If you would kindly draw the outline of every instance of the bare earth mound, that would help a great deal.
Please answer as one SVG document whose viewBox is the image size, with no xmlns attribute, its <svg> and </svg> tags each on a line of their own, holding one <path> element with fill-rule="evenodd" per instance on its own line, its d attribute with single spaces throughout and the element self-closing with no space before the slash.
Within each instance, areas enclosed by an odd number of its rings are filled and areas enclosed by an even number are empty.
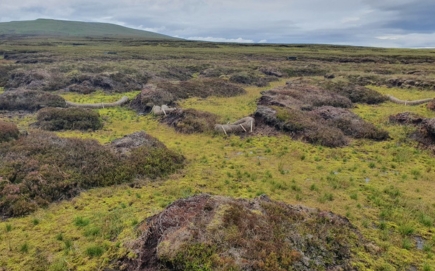
<svg viewBox="0 0 435 271">
<path fill-rule="evenodd" d="M 293 206 L 271 200 L 265 195 L 250 201 L 203 194 L 174 202 L 161 213 L 151 217 L 139 227 L 140 236 L 130 247 L 138 257 L 122 259 L 119 264 L 121 270 L 151 271 L 158 270 L 262 270 L 273 271 L 296 270 L 352 270 L 352 249 L 362 245 L 361 236 L 356 229 L 346 218 L 330 213 L 300 206 Z"/>
</svg>

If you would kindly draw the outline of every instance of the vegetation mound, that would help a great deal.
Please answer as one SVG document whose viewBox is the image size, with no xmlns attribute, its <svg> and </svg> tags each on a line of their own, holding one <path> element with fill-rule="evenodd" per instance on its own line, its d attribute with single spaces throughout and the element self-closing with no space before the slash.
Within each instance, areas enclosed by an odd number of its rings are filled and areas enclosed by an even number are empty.
<svg viewBox="0 0 435 271">
<path fill-rule="evenodd" d="M 415 88 L 423 90 L 435 90 L 435 80 L 424 79 L 420 76 L 415 75 L 419 75 L 417 71 L 413 71 L 407 75 L 401 75 L 397 77 L 391 77 L 391 75 L 351 75 L 347 76 L 350 82 L 361 86 L 374 85 L 384 85 L 391 88 L 402 88 L 404 89 Z"/>
<path fill-rule="evenodd" d="M 36 111 L 42 108 L 49 107 L 66 107 L 66 101 L 61 97 L 57 95 L 45 92 L 32 90 L 16 90 L 12 91 L 7 91 L 1 94 L 0 95 L 0 110 L 17 111 L 15 110 Z"/>
<path fill-rule="evenodd" d="M 189 134 L 194 133 L 199 133 L 212 132 L 217 121 L 218 117 L 213 114 L 208 112 L 200 111 L 193 109 L 187 109 L 185 110 L 177 109 L 161 119 L 162 122 L 174 127 L 176 131 L 183 133 Z"/>
<path fill-rule="evenodd" d="M 131 148 L 131 155 L 127 156 L 119 155 L 109 147 L 100 145 L 97 141 L 72 138 L 61 138 L 51 133 L 39 131 L 33 131 L 26 137 L 22 137 L 15 141 L 0 144 L 0 203 L 0 215 L 7 217 L 24 215 L 34 211 L 39 207 L 47 205 L 51 202 L 74 197 L 81 191 L 88 188 L 112 185 L 131 181 L 138 176 L 144 177 L 155 178 L 169 174 L 182 167 L 184 158 L 168 149 L 162 144 L 151 147 L 147 144 L 136 144 Z"/>
<path fill-rule="evenodd" d="M 388 133 L 375 127 L 374 125 L 366 122 L 355 114 L 347 109 L 353 106 L 349 98 L 340 95 L 334 92 L 314 86 L 301 83 L 288 82 L 287 86 L 264 92 L 258 103 L 258 107 L 255 114 L 256 122 L 260 124 L 266 124 L 291 135 L 296 138 L 300 138 L 310 143 L 331 147 L 338 147 L 346 145 L 348 142 L 347 136 L 354 138 L 365 138 L 377 140 L 383 140 L 389 138 Z"/>
<path fill-rule="evenodd" d="M 341 82 L 335 83 L 329 82 L 331 83 L 326 84 L 325 88 L 338 94 L 348 98 L 354 103 L 378 104 L 384 102 L 388 100 L 387 96 L 383 95 L 376 91 L 365 87 L 356 85 L 351 83 L 347 83 Z"/>
<path fill-rule="evenodd" d="M 390 116 L 390 122 L 405 125 L 411 124 L 416 126 L 417 129 L 413 132 L 409 133 L 409 137 L 429 149 L 435 152 L 435 118 L 424 118 L 420 116 L 409 112 L 399 113 L 400 114 Z"/>
<path fill-rule="evenodd" d="M 340 129 L 328 126 L 327 123 L 320 118 L 297 109 L 275 106 L 265 106 L 259 105 L 255 114 L 255 122 L 260 125 L 263 124 L 271 126 L 290 135 L 294 138 L 298 138 L 313 144 L 317 144 L 330 147 L 340 147 L 348 144 L 348 140 Z"/>
<path fill-rule="evenodd" d="M 227 97 L 231 97 L 247 93 L 244 89 L 240 87 L 221 79 L 203 79 L 201 80 L 197 80 L 185 81 L 177 83 L 172 83 L 165 81 L 159 82 L 155 85 L 147 85 L 137 97 L 131 102 L 130 106 L 135 110 L 142 113 L 149 113 L 154 105 L 174 105 L 175 102 L 180 99 L 185 99 L 193 97 L 206 98 L 210 96 Z"/>
<path fill-rule="evenodd" d="M 385 79 L 385 84 L 390 87 L 410 88 L 414 88 L 430 90 L 435 90 L 435 80 L 423 80 L 420 78 L 391 78 L 386 80 Z"/>
<path fill-rule="evenodd" d="M 121 93 L 141 89 L 145 83 L 146 84 L 149 79 L 148 74 L 140 73 L 129 74 L 117 72 L 93 73 L 83 73 L 79 72 L 67 73 L 61 73 L 57 71 L 51 72 L 44 70 L 23 70 L 19 69 L 12 72 L 5 86 L 6 89 L 27 88 L 25 89 L 48 91 L 60 90 L 62 89 L 73 92 L 77 92 L 83 94 L 88 94 L 98 90 L 102 90 L 106 92 L 114 92 Z"/>
<path fill-rule="evenodd" d="M 432 111 L 435 111 L 435 99 L 434 99 L 427 104 L 427 108 Z"/>
<path fill-rule="evenodd" d="M 352 249 L 363 244 L 359 233 L 353 225 L 345 218 L 335 214 L 305 207 L 288 205 L 270 200 L 267 196 L 261 196 L 251 201 L 203 194 L 174 202 L 162 212 L 151 217 L 139 227 L 140 236 L 133 244 L 131 248 L 137 255 L 137 257 L 122 259 L 120 265 L 122 270 L 268 270 L 272 271 L 289 270 L 352 270 Z"/>
<path fill-rule="evenodd" d="M 155 138 L 149 135 L 142 131 L 127 135 L 122 138 L 117 139 L 113 141 L 109 144 L 109 148 L 115 153 L 124 156 L 131 156 L 132 151 L 137 148 L 142 147 L 151 149 L 156 148 L 165 148 L 164 144 Z"/>
<path fill-rule="evenodd" d="M 326 106 L 331 106 L 345 108 L 351 108 L 353 105 L 350 99 L 341 95 L 335 93 L 323 88 L 297 81 L 290 81 L 285 84 L 287 85 L 263 93 L 263 95 L 260 100 L 260 104 L 267 104 L 271 102 L 275 105 L 287 107 L 297 108 L 305 110 L 309 110 L 315 107 Z"/>
<path fill-rule="evenodd" d="M 97 90 L 102 90 L 106 92 L 114 92 L 121 93 L 141 89 L 148 82 L 149 78 L 148 74 L 131 75 L 123 73 L 116 72 L 114 73 L 90 74 L 84 74 L 71 78 L 68 83 L 72 83 L 65 88 L 65 89 L 72 92 L 76 92 L 86 94 L 93 92 Z"/>
<path fill-rule="evenodd" d="M 103 126 L 99 113 L 89 109 L 79 108 L 45 108 L 38 111 L 37 118 L 37 124 L 41 129 L 50 131 L 69 130 L 97 130 L 102 128 Z"/>
<path fill-rule="evenodd" d="M 389 138 L 388 132 L 377 128 L 373 124 L 366 122 L 357 115 L 350 111 L 346 109 L 329 106 L 323 106 L 317 108 L 310 112 L 311 113 L 325 120 L 327 125 L 338 128 L 346 135 L 355 138 L 364 138 L 376 140 L 384 140 Z"/>
<path fill-rule="evenodd" d="M 392 123 L 403 124 L 421 124 L 424 119 L 424 117 L 423 117 L 411 112 L 405 112 L 403 113 L 399 113 L 395 115 L 393 115 L 389 117 L 389 121 Z"/>
<path fill-rule="evenodd" d="M 8 122 L 7 122 L 0 120 L 0 143 L 3 142 L 9 141 L 14 139 L 18 139 L 20 133 L 19 130 L 15 124 Z"/>
<path fill-rule="evenodd" d="M 274 76 L 261 76 L 256 74 L 252 72 L 239 72 L 234 74 L 229 78 L 230 83 L 231 82 L 241 84 L 250 85 L 254 85 L 260 87 L 266 86 L 271 82 L 279 80 Z"/>
</svg>

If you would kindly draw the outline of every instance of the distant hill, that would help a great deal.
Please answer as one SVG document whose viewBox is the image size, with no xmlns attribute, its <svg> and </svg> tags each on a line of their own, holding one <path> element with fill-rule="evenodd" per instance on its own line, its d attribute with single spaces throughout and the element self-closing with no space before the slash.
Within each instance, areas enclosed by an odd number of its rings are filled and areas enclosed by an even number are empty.
<svg viewBox="0 0 435 271">
<path fill-rule="evenodd" d="M 133 29 L 114 24 L 89 22 L 70 21 L 47 19 L 38 19 L 31 21 L 17 21 L 0 23 L 0 35 L 15 36 L 44 36 L 67 37 L 114 37 L 118 38 L 122 37 L 131 38 L 158 39 L 169 39 L 176 40 L 177 38 L 152 32 Z"/>
</svg>

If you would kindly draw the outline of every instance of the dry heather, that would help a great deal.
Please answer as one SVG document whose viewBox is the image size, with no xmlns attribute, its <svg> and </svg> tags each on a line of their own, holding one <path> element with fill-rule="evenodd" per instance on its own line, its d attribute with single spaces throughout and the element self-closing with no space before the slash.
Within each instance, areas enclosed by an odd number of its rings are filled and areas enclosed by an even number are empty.
<svg viewBox="0 0 435 271">
<path fill-rule="evenodd" d="M 139 226 L 140 237 L 130 246 L 137 257 L 122 259 L 119 264 L 121 270 L 252 270 L 274 271 L 295 270 L 352 270 L 352 249 L 363 244 L 361 236 L 354 226 L 345 218 L 335 214 L 299 206 L 293 206 L 271 200 L 265 195 L 250 201 L 203 194 L 174 202 L 162 212 L 149 218 Z"/>
<path fill-rule="evenodd" d="M 176 131 L 183 133 L 189 134 L 194 133 L 199 133 L 212 132 L 216 123 L 218 118 L 216 115 L 206 112 L 200 111 L 193 109 L 188 109 L 184 110 L 180 109 L 177 109 L 166 116 L 162 117 L 161 122 L 165 123 L 172 127 L 174 127 Z"/>
<path fill-rule="evenodd" d="M 361 86 L 356 85 L 351 83 L 339 82 L 330 82 L 323 84 L 325 88 L 331 91 L 348 98 L 354 103 L 378 104 L 387 101 L 388 97 L 377 92 L 377 91 Z"/>
<path fill-rule="evenodd" d="M 103 124 L 101 119 L 99 113 L 96 112 L 89 109 L 77 108 L 45 108 L 38 111 L 37 116 L 37 121 L 36 125 L 42 129 L 50 131 L 69 130 L 97 130 L 102 128 Z"/>
<path fill-rule="evenodd" d="M 63 89 L 69 91 L 76 92 L 84 94 L 88 94 L 97 90 L 102 90 L 106 92 L 126 92 L 141 89 L 146 84 L 149 79 L 149 75 L 142 73 L 132 75 L 118 72 L 94 73 L 79 73 L 81 72 L 70 73 L 50 72 L 46 70 L 22 70 L 18 69 L 10 73 L 9 78 L 5 85 L 5 89 L 11 89 L 24 88 L 33 90 L 50 91 L 59 90 Z"/>
<path fill-rule="evenodd" d="M 279 80 L 274 76 L 261 76 L 256 74 L 252 72 L 238 72 L 240 73 L 233 74 L 229 79 L 230 82 L 235 83 L 249 85 L 254 85 L 260 87 L 266 86 L 271 82 Z"/>
<path fill-rule="evenodd" d="M 420 146 L 423 146 L 435 152 L 435 118 L 425 118 L 413 113 L 407 112 L 396 114 L 389 117 L 390 122 L 403 125 L 414 125 L 417 129 L 414 131 L 409 133 L 408 136 L 412 139 L 418 142 Z"/>
<path fill-rule="evenodd" d="M 432 111 L 435 111 L 435 99 L 434 99 L 427 104 L 427 108 Z"/>
<path fill-rule="evenodd" d="M 28 90 L 20 89 L 22 90 L 7 91 L 0 95 L 0 110 L 4 110 L 13 111 L 17 110 L 32 111 L 36 111 L 42 108 L 49 107 L 66 107 L 66 101 L 61 97 L 57 95 L 45 92 L 33 90 Z"/>
<path fill-rule="evenodd" d="M 132 134 L 133 142 L 129 144 L 123 144 L 116 140 L 112 145 L 106 146 L 100 145 L 97 141 L 68 138 L 61 138 L 51 133 L 34 131 L 27 136 L 12 142 L 0 144 L 0 205 L 0 215 L 6 217 L 23 215 L 35 211 L 38 207 L 46 206 L 51 202 L 70 198 L 75 196 L 85 189 L 118 184 L 131 181 L 136 177 L 149 178 L 155 178 L 169 174 L 182 167 L 184 158 L 165 147 L 162 143 L 156 144 L 157 139 L 150 139 L 151 137 L 143 132 Z M 121 155 L 126 152 L 125 147 L 131 155 Z M 123 152 L 118 150 L 123 147 Z"/>
<path fill-rule="evenodd" d="M 258 103 L 258 107 L 255 113 L 256 122 L 260 124 L 265 124 L 274 127 L 278 130 L 285 132 L 296 138 L 300 138 L 310 143 L 331 147 L 338 147 L 346 145 L 348 142 L 347 136 L 354 138 L 366 138 L 376 140 L 383 140 L 389 137 L 388 133 L 375 127 L 374 125 L 366 122 L 347 109 L 353 106 L 350 99 L 328 90 L 298 82 L 289 82 L 286 86 L 265 92 L 264 92 Z"/>
<path fill-rule="evenodd" d="M 158 82 L 156 85 L 147 85 L 142 91 L 131 103 L 131 108 L 142 113 L 149 113 L 154 105 L 160 105 L 164 104 L 169 105 L 173 105 L 177 100 L 195 97 L 205 98 L 210 96 L 229 97 L 240 95 L 245 93 L 245 89 L 221 79 L 203 79 L 201 80 L 197 80 L 185 81 L 177 83 L 172 83 L 165 81 Z"/>
<path fill-rule="evenodd" d="M 15 124 L 8 122 L 7 122 L 0 120 L 0 143 L 2 142 L 9 141 L 14 139 L 18 139 L 20 133 L 19 130 Z"/>
</svg>

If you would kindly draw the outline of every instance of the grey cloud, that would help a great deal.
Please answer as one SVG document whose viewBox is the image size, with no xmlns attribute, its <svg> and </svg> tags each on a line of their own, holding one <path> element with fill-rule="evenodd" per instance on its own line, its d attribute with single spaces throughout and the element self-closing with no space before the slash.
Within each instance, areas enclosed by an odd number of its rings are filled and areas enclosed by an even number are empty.
<svg viewBox="0 0 435 271">
<path fill-rule="evenodd" d="M 0 11 L 0 21 L 46 18 L 109 22 L 142 29 L 153 29 L 165 34 L 182 37 L 200 37 L 219 40 L 247 40 L 257 42 L 261 40 L 277 43 L 334 43 L 358 45 L 391 46 L 397 47 L 404 46 L 412 47 L 427 46 L 432 42 L 435 31 L 435 20 L 432 14 L 435 9 L 435 2 L 431 0 L 317 0 L 241 0 L 237 1 L 227 0 L 127 0 L 120 1 L 110 0 L 72 0 L 68 1 L 54 0 L 2 0 L 2 7 Z M 410 36 L 415 41 L 410 41 Z"/>
</svg>

